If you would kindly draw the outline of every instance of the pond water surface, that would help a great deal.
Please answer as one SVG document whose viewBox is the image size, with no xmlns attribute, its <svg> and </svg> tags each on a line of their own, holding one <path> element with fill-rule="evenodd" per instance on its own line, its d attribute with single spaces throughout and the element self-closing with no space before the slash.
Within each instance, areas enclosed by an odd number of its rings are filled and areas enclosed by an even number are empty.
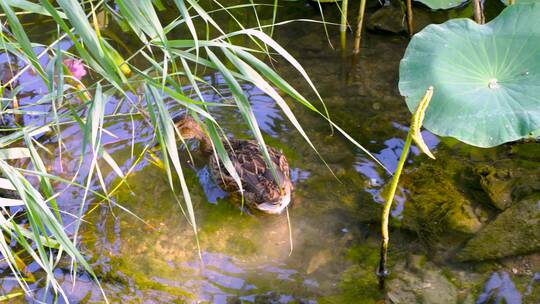
<svg viewBox="0 0 540 304">
<path fill-rule="evenodd" d="M 171 190 L 165 173 L 148 155 L 135 165 L 135 157 L 154 132 L 137 117 L 106 121 L 105 148 L 125 171 L 133 169 L 126 182 L 113 196 L 119 207 L 90 197 L 84 208 L 85 214 L 79 246 L 93 266 L 110 301 L 117 303 L 383 303 L 385 299 L 397 303 L 501 303 L 533 303 L 540 298 L 540 257 L 534 253 L 514 258 L 484 262 L 457 263 L 453 256 L 472 235 L 437 230 L 437 219 L 426 229 L 412 229 L 407 211 L 411 191 L 420 192 L 413 172 L 423 172 L 423 166 L 434 166 L 436 172 L 444 172 L 443 181 L 453 185 L 460 176 L 455 174 L 478 164 L 491 164 L 502 158 L 520 159 L 529 157 L 511 154 L 508 146 L 495 149 L 474 149 L 449 139 L 441 139 L 427 131 L 423 132 L 426 142 L 438 158 L 436 162 L 426 159 L 414 146 L 393 213 L 390 256 L 392 273 L 387 293 L 379 292 L 375 272 L 378 260 L 381 195 L 391 176 L 363 152 L 331 129 L 322 119 L 302 106 L 287 100 L 332 172 L 324 164 L 295 130 L 272 100 L 255 87 L 245 84 L 243 88 L 254 108 L 256 116 L 269 144 L 282 150 L 287 156 L 292 169 L 295 191 L 289 215 L 256 217 L 243 213 L 209 178 L 205 160 L 192 149 L 194 163 L 189 162 L 185 148 L 181 155 L 195 208 L 200 249 L 199 253 L 192 229 L 181 211 L 182 195 Z M 407 45 L 407 38 L 399 35 L 367 33 L 358 66 L 350 70 L 350 57 L 344 63 L 339 52 L 330 48 L 321 25 L 297 22 L 276 28 L 276 39 L 302 63 L 316 84 L 334 120 L 370 151 L 391 171 L 395 169 L 405 138 L 410 114 L 397 89 L 399 61 Z M 67 177 L 73 176 L 79 159 L 81 132 L 77 125 L 63 127 L 61 150 L 57 138 L 43 138 L 42 142 L 53 154 L 44 156 L 52 173 Z M 103 301 L 99 289 L 86 275 L 80 274 L 74 286 L 68 262 L 56 271 L 72 302 L 95 303 Z M 216 117 L 231 137 L 249 138 L 239 113 L 215 110 Z M 219 74 L 208 74 L 205 79 L 220 90 L 219 95 L 209 88 L 203 93 L 207 101 L 230 103 L 230 94 Z M 77 215 L 84 192 L 70 186 L 58 198 L 64 211 Z M 309 97 L 313 96 L 297 71 L 279 61 L 275 66 L 282 75 Z M 319 19 L 317 12 L 308 6 L 294 5 L 285 17 Z M 22 79 L 26 90 L 39 94 L 45 91 L 31 74 Z M 105 184 L 112 190 L 121 180 L 103 163 Z M 5 278 L 0 286 L 0 294 L 16 291 L 18 286 L 11 280 Z M 498 213 L 492 207 L 478 213 L 482 223 L 492 220 Z M 39 281 L 33 285 L 40 300 L 45 290 Z M 68 232 L 73 230 L 73 216 L 64 215 Z M 25 118 L 27 124 L 39 122 L 39 116 Z M 178 114 L 184 111 L 171 103 L 171 113 Z M 113 97 L 107 110 L 111 114 L 117 103 Z M 332 42 L 336 45 L 337 32 L 331 27 Z M 20 298 L 13 301 L 38 301 Z M 131 111 L 127 104 L 120 110 Z M 97 182 L 93 190 L 102 190 Z M 80 179 L 84 180 L 86 172 L 81 172 Z M 328 9 L 328 16 L 336 12 Z M 137 217 L 121 209 L 128 209 Z"/>
</svg>

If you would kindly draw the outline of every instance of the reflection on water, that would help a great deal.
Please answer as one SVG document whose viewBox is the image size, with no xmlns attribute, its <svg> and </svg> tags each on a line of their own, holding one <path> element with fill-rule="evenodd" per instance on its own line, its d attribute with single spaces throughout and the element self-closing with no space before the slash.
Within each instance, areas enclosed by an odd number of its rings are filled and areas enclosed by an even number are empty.
<svg viewBox="0 0 540 304">
<path fill-rule="evenodd" d="M 356 157 L 356 163 L 354 166 L 356 170 L 368 179 L 367 185 L 364 190 L 372 195 L 374 201 L 382 204 L 385 200 L 381 195 L 382 188 L 385 184 L 385 180 L 380 176 L 380 167 L 370 158 L 363 153 L 359 153 Z M 376 158 L 390 171 L 394 172 L 399 162 L 407 134 L 408 128 L 395 122 L 391 125 L 398 130 L 403 131 L 403 138 L 391 138 L 384 141 L 384 148 L 379 151 L 370 150 Z M 395 198 L 394 204 L 391 215 L 396 218 L 401 219 L 401 214 L 404 207 L 406 197 L 404 188 L 398 188 Z M 429 131 L 425 130 L 421 132 L 426 144 L 430 150 L 434 150 L 439 143 L 439 139 Z M 410 150 L 410 154 L 418 156 L 420 152 L 418 148 L 412 145 Z M 410 159 L 408 162 L 411 163 Z"/>
<path fill-rule="evenodd" d="M 492 303 L 522 304 L 522 297 L 520 293 L 516 288 L 509 275 L 506 271 L 501 273 L 494 273 L 485 284 L 484 291 L 479 297 L 476 304 Z"/>
<path fill-rule="evenodd" d="M 536 288 L 540 288 L 538 287 L 540 280 L 540 272 L 536 272 L 533 276 L 529 285 L 527 288 L 527 292 L 526 293 L 527 295 L 531 295 L 532 294 L 534 289 Z"/>
<path fill-rule="evenodd" d="M 226 197 L 227 193 L 220 188 L 214 181 L 209 171 L 208 167 L 205 166 L 203 169 L 199 170 L 197 174 L 199 178 L 199 181 L 203 188 L 206 199 L 211 203 L 216 203 L 218 199 Z"/>
</svg>

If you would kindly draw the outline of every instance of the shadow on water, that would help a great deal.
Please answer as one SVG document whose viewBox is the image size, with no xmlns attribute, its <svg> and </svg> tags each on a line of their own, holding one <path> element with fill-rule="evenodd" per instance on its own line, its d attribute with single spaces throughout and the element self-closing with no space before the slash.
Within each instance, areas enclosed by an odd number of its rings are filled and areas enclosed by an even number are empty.
<svg viewBox="0 0 540 304">
<path fill-rule="evenodd" d="M 244 214 L 210 178 L 204 158 L 198 156 L 193 146 L 194 163 L 188 163 L 185 148 L 181 154 L 188 181 L 195 205 L 202 258 L 198 255 L 193 233 L 177 202 L 181 195 L 170 190 L 164 172 L 147 157 L 137 164 L 126 185 L 114 194 L 115 202 L 137 215 L 142 221 L 110 204 L 93 200 L 86 205 L 81 247 L 97 273 L 111 302 L 120 303 L 148 302 L 157 303 L 185 302 L 236 303 L 380 303 L 385 299 L 398 303 L 504 303 L 515 304 L 539 298 L 540 257 L 533 254 L 520 259 L 491 262 L 459 263 L 450 258 L 472 234 L 458 230 L 444 234 L 433 232 L 437 218 L 431 218 L 435 223 L 419 225 L 408 221 L 412 207 L 409 197 L 422 191 L 409 177 L 399 191 L 393 213 L 391 251 L 392 273 L 387 294 L 383 295 L 377 289 L 376 271 L 379 241 L 378 219 L 388 174 L 364 153 L 339 136 L 333 135 L 324 121 L 303 107 L 289 100 L 291 107 L 337 178 L 322 163 L 289 123 L 272 100 L 255 87 L 244 83 L 244 88 L 268 143 L 284 151 L 291 165 L 295 191 L 290 213 L 294 251 L 289 241 L 289 226 L 285 216 L 255 217 Z M 322 27 L 312 24 L 294 23 L 276 29 L 276 39 L 301 61 L 317 85 L 334 120 L 369 149 L 391 172 L 395 169 L 403 144 L 410 115 L 397 89 L 399 61 L 408 42 L 405 37 L 370 33 L 366 35 L 360 62 L 349 85 L 339 76 L 342 70 L 340 53 L 329 48 Z M 471 148 L 423 131 L 426 142 L 448 168 L 431 163 L 414 148 L 408 166 L 410 172 L 424 172 L 427 165 L 445 173 L 443 180 L 451 184 L 474 163 L 490 163 L 507 152 L 506 148 L 483 150 Z M 127 116 L 106 121 L 105 147 L 124 171 L 133 166 L 132 143 L 136 154 L 151 137 L 152 131 L 139 119 Z M 63 146 L 59 147 L 57 138 L 43 138 L 43 144 L 53 152 L 47 157 L 50 173 L 66 177 L 74 176 L 79 157 L 81 132 L 77 125 L 66 125 L 62 130 Z M 100 292 L 85 274 L 79 275 L 74 288 L 67 260 L 55 273 L 74 302 L 101 302 Z M 78 210 L 83 191 L 69 186 L 59 196 L 68 233 L 73 229 L 73 216 Z M 215 109 L 213 113 L 231 137 L 249 138 L 239 113 Z M 208 86 L 203 92 L 206 101 L 228 103 L 231 97 L 219 73 L 204 78 L 219 90 L 219 95 Z M 22 105 L 37 101 L 47 91 L 32 74 L 26 72 L 21 79 L 27 91 L 36 95 L 22 100 Z M 296 72 L 278 61 L 275 67 L 302 92 L 309 92 L 302 85 Z M 290 14 L 318 18 L 310 8 L 298 6 Z M 119 181 L 111 169 L 104 167 L 105 184 L 114 185 Z M 14 281 L 3 279 L 0 293 L 8 293 L 17 288 Z M 44 122 L 44 115 L 27 115 L 25 125 Z M 105 112 L 112 114 L 119 100 L 112 97 Z M 44 104 L 32 110 L 48 112 L 50 105 Z M 38 275 L 38 282 L 31 285 L 38 290 L 44 290 Z M 170 113 L 179 114 L 182 110 L 171 104 Z M 119 110 L 127 113 L 131 110 L 125 102 Z M 494 211 L 490 208 L 482 223 L 491 218 Z M 80 172 L 79 179 L 84 180 L 86 172 Z M 66 49 L 72 46 L 67 42 L 61 45 Z M 0 62 L 8 60 L 0 55 Z"/>
</svg>

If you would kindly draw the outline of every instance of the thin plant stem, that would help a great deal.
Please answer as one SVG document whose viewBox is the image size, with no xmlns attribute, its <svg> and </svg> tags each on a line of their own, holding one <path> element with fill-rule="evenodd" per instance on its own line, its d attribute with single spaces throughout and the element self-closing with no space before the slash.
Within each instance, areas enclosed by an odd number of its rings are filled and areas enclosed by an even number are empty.
<svg viewBox="0 0 540 304">
<path fill-rule="evenodd" d="M 380 252 L 380 260 L 378 269 L 379 283 L 379 287 L 382 291 L 385 287 L 385 277 L 389 274 L 386 268 L 389 237 L 389 220 L 391 207 L 403 168 L 410 150 L 411 143 L 414 141 L 419 149 L 434 160 L 435 158 L 425 143 L 420 132 L 423 120 L 425 116 L 425 112 L 433 95 L 433 88 L 431 85 L 427 90 L 424 96 L 420 101 L 412 117 L 410 126 L 396 170 L 393 176 L 387 198 L 383 210 L 381 220 L 381 232 L 382 236 Z"/>
<path fill-rule="evenodd" d="M 379 287 L 384 290 L 385 278 L 389 273 L 386 269 L 387 253 L 389 238 L 389 231 L 388 226 L 391 207 L 397 188 L 400 176 L 408 155 L 413 138 L 411 128 L 407 135 L 407 136 L 396 170 L 393 176 L 390 188 L 383 210 L 381 220 L 381 229 L 382 237 L 380 253 L 380 260 L 378 272 L 379 280 Z"/>
<path fill-rule="evenodd" d="M 508 3 L 508 5 L 513 5 L 515 2 L 515 0 L 509 0 Z"/>
<path fill-rule="evenodd" d="M 407 24 L 407 28 L 409 36 L 410 37 L 412 37 L 414 33 L 413 20 L 413 19 L 412 0 L 406 0 L 406 10 Z"/>
<path fill-rule="evenodd" d="M 347 45 L 346 36 L 347 24 L 348 4 L 348 0 L 343 0 L 342 5 L 341 19 L 340 26 L 340 31 L 341 45 L 342 53 L 344 53 L 346 49 L 346 43 Z"/>
<path fill-rule="evenodd" d="M 294 248 L 292 232 L 292 227 L 290 218 L 289 214 L 288 207 L 286 207 L 286 211 L 288 227 L 289 234 L 290 248 L 289 256 L 291 256 Z"/>
<path fill-rule="evenodd" d="M 484 22 L 484 18 L 482 8 L 481 0 L 473 0 L 474 16 L 475 21 L 479 24 L 483 24 Z M 513 0 L 509 0 L 511 1 Z"/>
<path fill-rule="evenodd" d="M 358 14 L 358 18 L 357 27 L 355 35 L 354 45 L 353 54 L 357 55 L 360 51 L 361 37 L 363 25 L 364 15 L 366 3 L 366 0 L 361 0 L 360 3 Z"/>
</svg>

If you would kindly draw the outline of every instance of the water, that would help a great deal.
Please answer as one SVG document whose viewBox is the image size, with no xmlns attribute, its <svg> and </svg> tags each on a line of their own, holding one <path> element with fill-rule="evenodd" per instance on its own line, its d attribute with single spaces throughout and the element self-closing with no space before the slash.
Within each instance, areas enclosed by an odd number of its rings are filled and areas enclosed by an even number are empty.
<svg viewBox="0 0 540 304">
<path fill-rule="evenodd" d="M 412 289 L 424 303 L 436 303 L 420 289 L 435 289 L 443 294 L 439 298 L 452 297 L 461 303 L 488 303 L 489 297 L 502 298 L 513 304 L 536 299 L 540 291 L 537 278 L 540 265 L 538 254 L 498 262 L 458 263 L 447 257 L 449 252 L 457 249 L 456 244 L 469 238 L 462 235 L 446 239 L 444 233 L 436 238 L 404 228 L 391 231 L 390 256 L 393 283 L 387 296 L 378 290 L 375 272 L 378 259 L 379 233 L 378 219 L 384 189 L 390 175 L 363 152 L 332 131 L 320 117 L 291 100 L 287 101 L 335 176 L 324 165 L 269 97 L 251 85 L 243 85 L 268 144 L 283 150 L 291 165 L 295 190 L 288 223 L 286 215 L 256 217 L 243 214 L 209 178 L 205 160 L 194 151 L 194 163 L 189 162 L 185 148 L 181 156 L 195 208 L 200 252 L 191 227 L 181 211 L 182 194 L 171 191 L 165 173 L 147 157 L 136 163 L 132 155 L 132 142 L 136 156 L 153 132 L 140 119 L 127 117 L 106 122 L 107 130 L 115 136 L 104 135 L 105 147 L 125 172 L 131 168 L 132 172 L 125 186 L 118 188 L 113 195 L 116 205 L 91 197 L 86 204 L 80 246 L 96 272 L 110 301 L 116 303 L 380 303 L 386 296 L 404 304 Z M 365 37 L 359 65 L 353 71 L 327 43 L 322 27 L 314 24 L 294 23 L 276 29 L 276 39 L 305 66 L 327 104 L 334 120 L 370 151 L 392 172 L 396 167 L 406 133 L 410 114 L 397 90 L 398 64 L 407 44 L 406 37 L 374 34 Z M 70 178 L 75 175 L 80 149 L 81 131 L 77 125 L 66 125 L 62 132 L 63 147 L 59 148 L 57 138 L 42 137 L 40 141 L 53 153 L 45 156 L 51 173 Z M 423 131 L 425 141 L 441 161 L 461 162 L 464 158 L 480 163 L 489 163 L 508 153 L 506 148 L 484 150 L 474 149 Z M 55 274 L 73 302 L 97 303 L 102 301 L 98 287 L 84 274 L 78 275 L 74 290 L 68 261 L 63 261 Z M 249 138 L 239 114 L 216 110 L 215 114 L 230 137 Z M 65 212 L 77 214 L 84 191 L 71 187 L 64 190 L 58 200 Z M 400 227 L 407 205 L 410 181 L 406 177 L 392 213 L 394 227 Z M 315 102 L 314 96 L 295 70 L 281 61 L 274 64 L 281 74 Z M 207 101 L 227 102 L 230 95 L 219 74 L 209 74 L 205 79 L 222 90 L 217 94 L 209 89 L 203 92 Z M 312 8 L 296 5 L 285 15 L 289 17 L 318 18 Z M 414 147 L 406 170 L 414 171 L 429 160 Z M 109 191 L 121 180 L 103 163 L 103 174 Z M 26 74 L 23 79 L 38 96 L 46 91 L 32 75 Z M 0 287 L 0 294 L 18 290 L 13 281 L 4 278 Z M 37 272 L 38 282 L 33 284 L 39 300 L 45 292 Z M 73 216 L 63 215 L 69 232 L 73 232 Z M 43 121 L 39 116 L 25 117 L 26 125 Z M 106 112 L 111 114 L 117 101 L 112 97 Z M 88 172 L 79 172 L 78 181 L 84 181 Z M 178 114 L 182 110 L 171 104 L 171 113 Z M 332 32 L 333 45 L 337 45 L 337 34 Z M 93 190 L 102 191 L 96 182 Z M 461 163 L 454 170 L 466 168 Z M 40 110 L 49 111 L 45 104 Z M 125 104 L 121 111 L 130 110 Z"/>
</svg>

